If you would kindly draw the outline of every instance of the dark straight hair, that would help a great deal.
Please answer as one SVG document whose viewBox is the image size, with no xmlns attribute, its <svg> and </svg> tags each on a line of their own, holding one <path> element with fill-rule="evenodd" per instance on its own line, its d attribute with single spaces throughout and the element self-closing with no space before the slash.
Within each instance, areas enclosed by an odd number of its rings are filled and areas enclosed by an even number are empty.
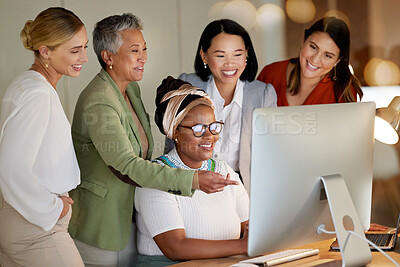
<svg viewBox="0 0 400 267">
<path fill-rule="evenodd" d="M 234 21 L 229 19 L 222 19 L 220 20 L 216 20 L 208 24 L 205 28 L 201 36 L 196 53 L 195 61 L 194 66 L 196 73 L 203 81 L 207 81 L 208 77 L 211 73 L 210 68 L 204 68 L 203 61 L 200 54 L 200 50 L 207 52 L 211 44 L 212 39 L 220 33 L 224 33 L 241 36 L 244 42 L 245 46 L 247 50 L 247 64 L 243 72 L 239 78 L 243 81 L 253 81 L 256 76 L 258 68 L 258 64 L 256 56 L 251 39 L 248 33 L 241 25 Z"/>
<path fill-rule="evenodd" d="M 342 20 L 335 17 L 324 17 L 316 22 L 309 28 L 304 31 L 304 41 L 315 32 L 323 32 L 328 34 L 336 44 L 340 50 L 339 58 L 340 60 L 338 64 L 330 71 L 330 76 L 334 82 L 334 91 L 336 102 L 342 101 L 345 102 L 354 102 L 358 101 L 354 97 L 351 87 L 352 86 L 361 99 L 363 95 L 363 93 L 361 89 L 359 80 L 351 73 L 349 68 L 350 54 L 350 32 L 345 22 Z M 289 92 L 293 95 L 298 93 L 300 82 L 300 68 L 299 59 L 295 58 L 290 61 L 295 64 L 295 67 L 290 74 L 288 86 Z M 335 67 L 336 69 L 336 76 L 335 73 Z"/>
</svg>

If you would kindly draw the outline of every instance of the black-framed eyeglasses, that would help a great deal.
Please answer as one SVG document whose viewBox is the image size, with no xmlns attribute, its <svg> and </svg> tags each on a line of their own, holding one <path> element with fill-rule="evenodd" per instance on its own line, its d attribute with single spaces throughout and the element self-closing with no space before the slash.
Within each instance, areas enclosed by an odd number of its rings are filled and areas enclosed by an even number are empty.
<svg viewBox="0 0 400 267">
<path fill-rule="evenodd" d="M 193 126 L 190 126 L 178 125 L 178 127 L 184 127 L 182 128 L 192 129 L 194 137 L 202 137 L 205 133 L 207 129 L 208 128 L 211 134 L 214 135 L 218 135 L 222 130 L 222 128 L 224 124 L 223 122 L 213 122 L 208 125 L 202 124 L 197 124 Z"/>
</svg>

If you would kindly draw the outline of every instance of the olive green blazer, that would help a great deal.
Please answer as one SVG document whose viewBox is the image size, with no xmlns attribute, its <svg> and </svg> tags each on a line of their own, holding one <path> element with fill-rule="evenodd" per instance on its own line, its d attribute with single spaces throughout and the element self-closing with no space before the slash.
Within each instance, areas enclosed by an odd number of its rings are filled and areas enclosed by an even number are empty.
<svg viewBox="0 0 400 267">
<path fill-rule="evenodd" d="M 135 185 L 163 190 L 190 197 L 194 193 L 191 189 L 194 171 L 174 169 L 154 163 L 142 158 L 142 147 L 138 131 L 124 98 L 116 84 L 106 71 L 101 70 L 81 93 L 76 106 L 72 126 L 72 137 L 81 173 L 81 184 L 75 189 L 71 191 L 70 195 L 75 202 L 72 206 L 72 217 L 70 222 L 69 231 L 72 237 L 100 248 L 116 251 L 122 250 L 128 243 L 134 209 L 134 195 Z M 153 147 L 153 141 L 150 127 L 149 116 L 146 112 L 141 99 L 139 86 L 135 81 L 128 85 L 126 92 L 147 136 L 149 145 L 147 159 L 151 158 Z"/>
</svg>

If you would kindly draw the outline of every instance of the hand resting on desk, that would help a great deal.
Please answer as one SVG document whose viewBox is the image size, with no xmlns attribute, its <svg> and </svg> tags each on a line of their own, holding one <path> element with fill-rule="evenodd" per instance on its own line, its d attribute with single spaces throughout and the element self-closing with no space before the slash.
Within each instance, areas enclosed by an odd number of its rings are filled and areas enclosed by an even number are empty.
<svg viewBox="0 0 400 267">
<path fill-rule="evenodd" d="M 388 227 L 387 226 L 383 226 L 375 223 L 371 223 L 370 226 L 369 230 L 367 231 L 387 231 L 388 229 Z"/>
<path fill-rule="evenodd" d="M 188 238 L 186 236 L 185 229 L 177 229 L 162 233 L 154 237 L 155 241 L 165 256 L 167 256 L 169 259 L 178 260 L 204 259 L 209 258 L 218 258 L 247 253 L 248 229 L 248 221 L 241 223 L 241 226 L 243 235 L 240 239 L 234 240 L 211 240 Z"/>
</svg>

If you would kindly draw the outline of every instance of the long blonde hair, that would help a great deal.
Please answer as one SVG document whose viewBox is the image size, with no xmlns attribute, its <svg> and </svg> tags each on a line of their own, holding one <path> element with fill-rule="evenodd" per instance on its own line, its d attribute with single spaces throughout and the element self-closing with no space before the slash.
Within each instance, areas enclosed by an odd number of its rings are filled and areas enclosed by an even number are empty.
<svg viewBox="0 0 400 267">
<path fill-rule="evenodd" d="M 38 50 L 40 46 L 45 45 L 51 50 L 71 39 L 84 25 L 82 21 L 72 12 L 61 7 L 53 7 L 45 10 L 38 14 L 34 21 L 28 20 L 25 24 L 20 34 L 20 37 L 25 48 L 29 50 L 34 51 L 36 56 L 39 56 L 39 51 Z"/>
</svg>

